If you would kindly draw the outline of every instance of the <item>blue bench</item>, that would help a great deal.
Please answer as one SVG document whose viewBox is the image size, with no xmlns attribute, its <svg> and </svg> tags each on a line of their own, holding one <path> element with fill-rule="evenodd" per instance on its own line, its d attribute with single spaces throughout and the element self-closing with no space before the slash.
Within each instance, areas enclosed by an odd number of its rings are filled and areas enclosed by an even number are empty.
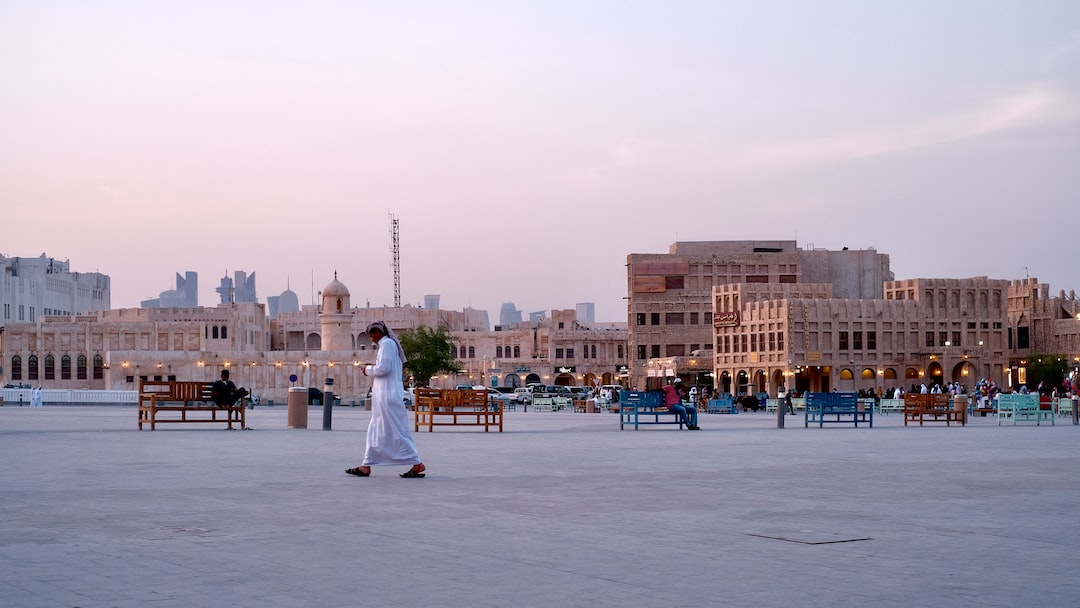
<svg viewBox="0 0 1080 608">
<path fill-rule="evenodd" d="M 856 393 L 816 393 L 812 392 L 807 394 L 806 398 L 804 426 L 808 427 L 812 422 L 822 427 L 826 424 L 852 424 L 857 428 L 861 422 L 873 427 L 873 407 L 867 408 L 860 404 Z"/>
<path fill-rule="evenodd" d="M 659 391 L 623 391 L 619 393 L 619 401 L 620 431 L 628 425 L 633 425 L 634 430 L 638 430 L 639 425 L 652 424 L 678 424 L 679 430 L 683 428 L 682 418 L 676 411 L 670 410 L 664 404 L 663 392 Z"/>
<path fill-rule="evenodd" d="M 733 399 L 729 394 L 728 396 L 709 399 L 706 405 L 706 413 L 715 414 L 738 414 L 739 410 L 735 407 Z"/>
</svg>

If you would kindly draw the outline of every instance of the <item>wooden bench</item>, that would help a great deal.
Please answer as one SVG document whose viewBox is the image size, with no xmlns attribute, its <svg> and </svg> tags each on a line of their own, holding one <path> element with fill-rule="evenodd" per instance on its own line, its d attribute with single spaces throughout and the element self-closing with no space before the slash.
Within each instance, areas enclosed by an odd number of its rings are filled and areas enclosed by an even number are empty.
<svg viewBox="0 0 1080 608">
<path fill-rule="evenodd" d="M 161 381 L 141 380 L 138 394 L 138 428 L 142 430 L 144 423 L 148 423 L 151 430 L 155 430 L 158 423 L 225 423 L 230 431 L 234 423 L 238 424 L 240 429 L 246 429 L 245 396 L 232 405 L 217 405 L 211 397 L 212 382 L 178 381 Z"/>
<path fill-rule="evenodd" d="M 419 432 L 422 427 L 427 427 L 428 432 L 432 432 L 435 426 L 482 426 L 487 433 L 492 426 L 502 433 L 503 429 L 503 404 L 501 400 L 489 401 L 486 389 L 449 389 L 417 388 L 414 410 L 414 430 Z"/>
<path fill-rule="evenodd" d="M 620 431 L 632 423 L 634 430 L 639 430 L 639 425 L 661 424 L 677 424 L 680 430 L 684 427 L 682 418 L 676 410 L 670 410 L 663 402 L 665 397 L 661 391 L 620 391 L 619 403 Z"/>
<path fill-rule="evenodd" d="M 1040 426 L 1043 420 L 1049 421 L 1051 425 L 1055 425 L 1055 417 L 1052 410 L 1043 410 L 1040 404 L 1040 398 L 1037 393 L 1023 394 L 1016 393 L 1010 394 L 998 394 L 997 401 L 997 422 L 1000 427 L 1003 420 L 1010 420 L 1014 426 L 1020 421 L 1033 422 Z"/>
<path fill-rule="evenodd" d="M 857 428 L 861 422 L 872 428 L 874 409 L 872 405 L 868 407 L 859 400 L 856 393 L 816 393 L 812 392 L 807 394 L 804 415 L 804 427 L 808 427 L 812 423 L 816 423 L 820 428 L 827 424 L 852 424 Z"/>
<path fill-rule="evenodd" d="M 969 412 L 972 416 L 977 412 L 981 417 L 985 417 L 989 414 L 996 415 L 997 411 L 995 405 L 995 401 L 987 396 L 983 395 L 979 395 L 971 398 L 969 408 Z"/>
<path fill-rule="evenodd" d="M 962 406 L 952 404 L 948 394 L 905 394 L 904 399 L 904 425 L 907 426 L 909 422 L 918 421 L 921 427 L 926 422 L 943 422 L 949 427 L 954 421 L 966 426 L 967 412 L 967 404 L 965 400 Z"/>
</svg>

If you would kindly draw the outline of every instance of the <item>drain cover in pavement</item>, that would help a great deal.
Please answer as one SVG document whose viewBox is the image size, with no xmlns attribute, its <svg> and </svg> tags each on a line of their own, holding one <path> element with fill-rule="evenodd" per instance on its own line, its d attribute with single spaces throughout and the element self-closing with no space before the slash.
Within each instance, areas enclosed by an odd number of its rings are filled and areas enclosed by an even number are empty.
<svg viewBox="0 0 1080 608">
<path fill-rule="evenodd" d="M 174 526 L 166 526 L 157 528 L 157 530 L 174 534 L 187 535 L 202 535 L 210 532 L 210 530 L 201 527 L 180 525 Z"/>
<path fill-rule="evenodd" d="M 841 543 L 872 540 L 871 537 L 852 534 L 842 534 L 831 532 L 808 529 L 797 530 L 777 531 L 765 533 L 746 533 L 750 536 L 813 545 Z"/>
</svg>

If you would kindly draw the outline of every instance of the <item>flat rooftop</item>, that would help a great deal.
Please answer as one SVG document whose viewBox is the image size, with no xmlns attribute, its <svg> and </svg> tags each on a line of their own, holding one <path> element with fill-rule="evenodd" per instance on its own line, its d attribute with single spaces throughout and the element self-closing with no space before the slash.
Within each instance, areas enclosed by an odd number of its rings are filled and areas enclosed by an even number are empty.
<svg viewBox="0 0 1080 608">
<path fill-rule="evenodd" d="M 801 416 L 787 416 L 785 429 L 776 428 L 776 414 L 701 415 L 699 433 L 668 426 L 619 431 L 617 414 L 508 412 L 503 433 L 447 427 L 415 435 L 429 472 L 425 479 L 399 479 L 406 467 L 375 468 L 372 478 L 347 477 L 343 469 L 360 463 L 369 413 L 359 408 L 335 408 L 332 431 L 322 431 L 322 408 L 309 409 L 309 429 L 288 429 L 283 405 L 248 410 L 250 431 L 227 431 L 219 424 L 168 425 L 138 432 L 134 406 L 16 407 L 7 404 L 0 409 L 0 600 L 6 608 L 73 607 L 415 607 L 646 607 L 787 606 L 810 607 L 1076 607 L 1080 597 L 1080 427 L 1061 417 L 1056 426 L 998 426 L 993 418 L 975 418 L 966 426 L 903 427 L 901 415 L 876 416 L 874 428 L 804 428 Z"/>
</svg>

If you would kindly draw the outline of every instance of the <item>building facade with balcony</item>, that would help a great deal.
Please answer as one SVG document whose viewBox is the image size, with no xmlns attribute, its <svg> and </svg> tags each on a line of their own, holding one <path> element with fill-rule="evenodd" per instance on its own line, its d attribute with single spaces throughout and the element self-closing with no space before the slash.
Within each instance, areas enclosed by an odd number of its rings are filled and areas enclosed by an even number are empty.
<svg viewBox="0 0 1080 608">
<path fill-rule="evenodd" d="M 829 284 L 836 298 L 881 298 L 884 282 L 892 279 L 888 256 L 872 249 L 832 251 L 812 248 L 800 249 L 795 241 L 731 241 L 675 242 L 666 254 L 630 254 L 627 259 L 627 272 L 629 385 L 637 389 L 654 388 L 677 376 L 692 385 L 715 385 L 713 288 L 717 286 L 737 284 L 774 285 Z"/>
<path fill-rule="evenodd" d="M 805 391 L 884 391 L 901 385 L 908 391 L 914 385 L 959 382 L 970 388 L 980 379 L 987 379 L 1006 389 L 1025 385 L 1028 358 L 1042 354 L 1068 358 L 1075 366 L 1080 360 L 1080 324 L 1076 296 L 1051 298 L 1048 287 L 1034 279 L 1011 281 L 976 277 L 965 279 L 912 279 L 884 282 L 883 298 L 837 299 L 830 284 L 743 284 L 718 286 L 714 290 L 714 371 L 719 391 L 777 394 L 781 387 Z"/>
</svg>

